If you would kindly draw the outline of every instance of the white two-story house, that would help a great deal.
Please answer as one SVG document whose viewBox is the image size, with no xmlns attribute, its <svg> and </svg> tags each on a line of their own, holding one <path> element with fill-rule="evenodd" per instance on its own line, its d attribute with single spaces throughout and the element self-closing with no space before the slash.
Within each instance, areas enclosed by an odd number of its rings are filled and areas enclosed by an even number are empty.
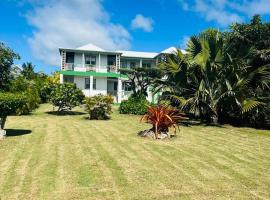
<svg viewBox="0 0 270 200">
<path fill-rule="evenodd" d="M 131 89 L 127 77 L 118 71 L 121 68 L 128 68 L 143 67 L 154 68 L 160 59 L 164 54 L 173 53 L 175 50 L 174 46 L 159 53 L 149 52 L 121 51 L 107 51 L 92 44 L 88 44 L 78 48 L 59 48 L 61 58 L 60 83 L 68 82 L 75 83 L 77 87 L 81 89 L 86 96 L 93 96 L 99 94 L 110 94 L 114 96 L 115 102 L 119 103 L 123 100 L 128 98 L 131 93 Z M 149 90 L 147 99 L 152 102 L 156 99 L 153 97 L 150 90 Z"/>
</svg>

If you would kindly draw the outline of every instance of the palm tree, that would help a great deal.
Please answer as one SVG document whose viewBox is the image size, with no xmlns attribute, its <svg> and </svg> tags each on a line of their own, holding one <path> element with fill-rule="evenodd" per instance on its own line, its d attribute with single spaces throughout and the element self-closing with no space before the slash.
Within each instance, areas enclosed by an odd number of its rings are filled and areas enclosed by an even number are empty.
<svg viewBox="0 0 270 200">
<path fill-rule="evenodd" d="M 34 66 L 31 62 L 29 63 L 28 61 L 27 63 L 23 63 L 22 66 L 23 70 L 22 68 L 22 72 L 21 72 L 24 77 L 28 80 L 29 80 L 33 79 L 36 75 L 34 71 Z"/>
<path fill-rule="evenodd" d="M 166 63 L 162 63 L 160 67 L 166 72 L 167 79 L 159 82 L 163 90 L 168 91 L 168 96 L 179 103 L 181 110 L 211 121 L 217 121 L 220 114 L 226 111 L 244 113 L 255 109 L 266 104 L 258 96 L 258 91 L 269 87 L 269 68 L 265 67 L 259 67 L 256 71 L 249 72 L 249 68 L 248 64 L 243 57 L 238 57 L 232 58 L 227 44 L 224 39 L 224 36 L 217 30 L 210 29 L 197 36 L 191 37 L 187 48 L 188 53 L 184 55 L 178 50 L 174 55 L 170 57 Z"/>
</svg>

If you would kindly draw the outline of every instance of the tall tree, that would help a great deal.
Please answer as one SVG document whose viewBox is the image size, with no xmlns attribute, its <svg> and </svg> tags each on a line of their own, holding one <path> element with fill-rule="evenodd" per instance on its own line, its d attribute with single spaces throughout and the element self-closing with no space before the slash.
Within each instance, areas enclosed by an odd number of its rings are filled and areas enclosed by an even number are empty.
<svg viewBox="0 0 270 200">
<path fill-rule="evenodd" d="M 231 25 L 230 31 L 226 33 L 226 38 L 229 50 L 233 56 L 239 55 L 247 58 L 251 67 L 250 70 L 256 69 L 256 68 L 270 63 L 270 22 L 263 23 L 260 15 L 256 15 L 251 19 L 250 23 L 236 23 Z M 247 55 L 247 51 L 249 54 Z"/>
<path fill-rule="evenodd" d="M 178 50 L 175 55 L 168 59 L 168 62 L 162 63 L 161 68 L 165 71 L 167 79 L 163 85 L 172 88 L 168 94 L 173 99 L 179 103 L 181 109 L 187 112 L 198 116 L 202 119 L 212 120 L 216 121 L 225 112 L 229 112 L 239 116 L 243 114 L 254 110 L 266 105 L 267 97 L 262 95 L 262 91 L 269 91 L 270 81 L 270 71 L 268 66 L 262 66 L 250 71 L 248 61 L 243 57 L 232 57 L 226 42 L 225 42 L 223 34 L 216 30 L 210 29 L 197 36 L 191 37 L 188 46 L 186 55 L 181 54 Z"/>
<path fill-rule="evenodd" d="M 142 95 L 146 97 L 147 97 L 147 91 L 148 87 L 152 85 L 155 81 L 156 80 L 162 78 L 162 74 L 160 70 L 155 68 L 135 68 L 133 69 L 120 69 L 120 72 L 128 76 L 132 90 L 134 96 L 138 96 Z"/>
<path fill-rule="evenodd" d="M 0 43 L 0 90 L 7 90 L 9 86 L 11 78 L 11 66 L 13 65 L 14 59 L 18 59 L 20 58 L 19 55 L 14 52 L 13 51 L 13 50 L 6 46 L 5 45 L 4 43 Z"/>
<path fill-rule="evenodd" d="M 36 73 L 34 71 L 35 66 L 30 62 L 26 62 L 28 63 L 23 63 L 22 66 L 22 72 L 21 72 L 24 77 L 28 80 L 31 80 L 35 78 L 36 77 Z"/>
</svg>

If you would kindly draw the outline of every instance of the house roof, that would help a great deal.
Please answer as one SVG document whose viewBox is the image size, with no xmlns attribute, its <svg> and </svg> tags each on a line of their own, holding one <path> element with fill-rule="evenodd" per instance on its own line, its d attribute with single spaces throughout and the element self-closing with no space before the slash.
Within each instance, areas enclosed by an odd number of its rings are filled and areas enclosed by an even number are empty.
<svg viewBox="0 0 270 200">
<path fill-rule="evenodd" d="M 175 47 L 170 47 L 166 49 L 160 52 L 160 53 L 167 54 L 172 54 L 177 51 L 177 48 Z M 183 54 L 186 54 L 186 51 L 182 49 L 180 49 Z"/>
<path fill-rule="evenodd" d="M 127 57 L 142 58 L 148 58 L 150 59 L 155 57 L 159 54 L 158 53 L 150 52 L 144 52 L 132 51 L 128 51 L 118 50 L 120 51 L 115 51 L 123 54 L 120 56 Z"/>
<path fill-rule="evenodd" d="M 105 50 L 91 43 L 88 44 L 77 48 L 75 49 L 79 50 L 94 51 L 98 51 L 105 52 Z"/>
<path fill-rule="evenodd" d="M 105 54 L 113 54 L 111 53 L 120 54 L 124 57 L 135 58 L 140 58 L 153 59 L 159 55 L 162 54 L 171 54 L 177 51 L 177 48 L 175 47 L 170 47 L 158 53 L 154 52 L 148 52 L 130 51 L 121 50 L 115 51 L 108 51 L 101 48 L 91 43 L 88 44 L 77 48 L 59 48 L 60 52 L 62 50 L 68 50 L 82 52 L 80 51 L 98 52 L 102 52 Z M 181 52 L 185 54 L 186 52 L 185 50 L 181 50 Z"/>
</svg>

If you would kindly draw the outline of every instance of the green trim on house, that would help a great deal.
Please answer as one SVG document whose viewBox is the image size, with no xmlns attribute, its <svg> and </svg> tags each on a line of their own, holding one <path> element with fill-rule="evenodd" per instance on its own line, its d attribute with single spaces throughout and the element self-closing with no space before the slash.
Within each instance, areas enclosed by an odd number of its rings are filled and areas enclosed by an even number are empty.
<svg viewBox="0 0 270 200">
<path fill-rule="evenodd" d="M 81 76 L 87 76 L 104 77 L 108 77 L 119 78 L 123 78 L 127 79 L 128 77 L 125 75 L 117 73 L 107 72 L 95 72 L 91 71 L 87 72 L 77 71 L 60 71 L 60 74 L 66 75 Z"/>
</svg>

